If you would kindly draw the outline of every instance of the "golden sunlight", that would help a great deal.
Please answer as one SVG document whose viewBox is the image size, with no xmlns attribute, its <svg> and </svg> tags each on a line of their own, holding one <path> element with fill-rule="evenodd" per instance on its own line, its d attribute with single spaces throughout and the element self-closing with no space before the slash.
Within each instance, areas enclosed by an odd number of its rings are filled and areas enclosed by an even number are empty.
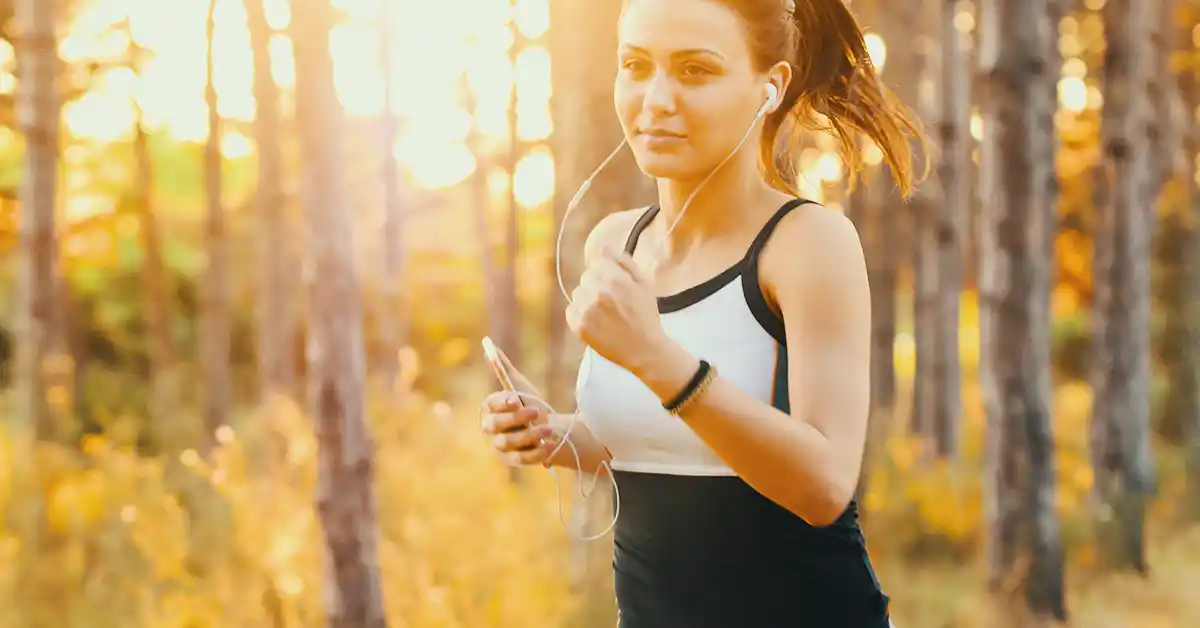
<svg viewBox="0 0 1200 628">
<path fill-rule="evenodd" d="M 543 147 L 539 147 L 528 154 L 518 163 L 514 177 L 514 193 L 519 204 L 526 208 L 535 208 L 549 201 L 552 195 L 555 170 L 552 155 L 549 150 Z"/>
<path fill-rule="evenodd" d="M 815 165 L 814 172 L 821 181 L 826 182 L 836 182 L 840 180 L 842 176 L 842 165 L 840 157 L 836 153 L 828 152 L 824 152 L 818 159 Z"/>
<path fill-rule="evenodd" d="M 1058 93 L 1060 104 L 1066 109 L 1074 113 L 1079 113 L 1086 109 L 1088 105 L 1088 88 L 1084 81 L 1080 78 L 1073 76 L 1065 76 L 1059 80 L 1058 87 Z"/>
<path fill-rule="evenodd" d="M 232 131 L 224 134 L 222 138 L 221 147 L 222 154 L 225 158 L 233 160 L 241 159 L 250 156 L 254 151 L 254 145 L 251 139 L 242 133 L 236 131 Z"/>
<path fill-rule="evenodd" d="M 873 64 L 879 71 L 883 71 L 886 63 L 887 55 L 887 47 L 882 37 L 874 32 L 869 32 L 864 35 L 864 41 L 869 55 Z"/>
<path fill-rule="evenodd" d="M 378 50 L 384 33 L 392 45 L 392 114 L 399 117 L 404 134 L 397 141 L 395 155 L 420 187 L 435 188 L 459 183 L 475 169 L 475 158 L 463 144 L 473 120 L 485 147 L 503 147 L 509 136 L 507 109 L 515 84 L 519 141 L 539 143 L 551 135 L 549 52 L 537 41 L 549 30 L 548 0 L 517 0 L 515 7 L 506 0 L 334 0 L 344 17 L 331 34 L 335 89 L 348 116 L 367 117 L 383 114 L 384 85 Z M 99 142 L 119 142 L 128 139 L 140 107 L 147 129 L 162 129 L 180 141 L 203 141 L 208 132 L 204 90 L 206 68 L 204 23 L 208 0 L 91 0 L 81 7 L 60 47 L 67 61 L 101 58 L 120 63 L 129 57 L 129 38 L 123 25 L 127 18 L 134 43 L 146 50 L 139 74 L 125 68 L 106 71 L 90 92 L 63 112 L 69 134 Z M 217 0 L 215 17 L 214 78 L 220 116 L 234 121 L 251 121 L 255 116 L 252 57 L 243 1 Z M 535 152 L 518 166 L 518 192 L 523 204 L 538 204 L 552 193 L 552 158 Z M 295 70 L 288 38 L 276 32 L 270 44 L 272 75 L 285 91 L 293 87 Z M 291 17 L 287 0 L 265 0 L 268 21 L 274 30 L 286 29 Z M 223 153 L 232 158 L 248 155 L 254 148 L 247 137 L 226 135 L 222 140 Z M 514 41 L 513 25 L 529 43 L 523 45 L 514 65 L 509 57 Z M 383 29 L 378 21 L 385 1 L 390 3 L 394 20 Z M 13 87 L 11 75 L 0 71 L 0 92 Z M 0 50 L 0 69 L 6 66 L 12 51 Z M 467 97 L 474 101 L 474 112 L 466 111 Z"/>
</svg>

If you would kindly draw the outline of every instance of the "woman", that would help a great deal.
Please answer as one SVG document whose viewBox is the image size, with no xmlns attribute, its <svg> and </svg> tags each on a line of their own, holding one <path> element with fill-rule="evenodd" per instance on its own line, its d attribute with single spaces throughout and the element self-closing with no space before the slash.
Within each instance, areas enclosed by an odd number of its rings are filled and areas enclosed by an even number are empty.
<svg viewBox="0 0 1200 628">
<path fill-rule="evenodd" d="M 614 105 L 640 168 L 658 180 L 658 204 L 605 217 L 591 233 L 584 248 L 587 267 L 566 314 L 569 326 L 587 346 L 578 393 L 581 421 L 569 433 L 586 471 L 610 462 L 621 499 L 613 563 L 621 628 L 792 627 L 883 628 L 889 625 L 888 603 L 867 556 L 854 499 L 867 430 L 869 386 L 870 298 L 862 250 L 855 229 L 844 216 L 796 197 L 795 178 L 774 150 L 782 128 L 809 127 L 818 113 L 841 139 L 848 164 L 858 165 L 856 133 L 864 134 L 880 148 L 903 194 L 914 185 L 910 140 L 924 141 L 911 115 L 878 83 L 855 20 L 840 0 L 801 0 L 795 8 L 783 0 L 628 0 L 621 18 Z M 501 392 L 489 396 L 482 427 L 510 465 L 548 464 L 576 469 L 576 458 L 555 440 L 570 416 L 550 416 Z M 760 151 L 734 151 L 753 120 Z M 756 120 L 768 81 L 782 95 Z M 680 219 L 681 204 L 723 162 Z M 519 389 L 536 394 L 526 379 L 516 374 Z"/>
</svg>

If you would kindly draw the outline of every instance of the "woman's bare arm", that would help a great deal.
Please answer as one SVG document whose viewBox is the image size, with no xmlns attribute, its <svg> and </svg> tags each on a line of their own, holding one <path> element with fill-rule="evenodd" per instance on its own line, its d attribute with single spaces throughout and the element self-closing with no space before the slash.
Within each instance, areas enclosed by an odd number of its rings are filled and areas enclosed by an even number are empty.
<svg viewBox="0 0 1200 628">
<path fill-rule="evenodd" d="M 858 481 L 866 435 L 869 399 L 870 296 L 862 248 L 854 227 L 843 215 L 813 206 L 812 211 L 795 212 L 779 225 L 772 241 L 787 243 L 769 247 L 760 260 L 762 277 L 782 313 L 787 333 L 790 415 L 756 399 L 720 377 L 681 417 L 734 471 L 759 492 L 816 526 L 832 524 L 847 507 Z M 671 341 L 636 373 L 663 401 L 676 396 L 697 369 L 700 359 Z"/>
</svg>

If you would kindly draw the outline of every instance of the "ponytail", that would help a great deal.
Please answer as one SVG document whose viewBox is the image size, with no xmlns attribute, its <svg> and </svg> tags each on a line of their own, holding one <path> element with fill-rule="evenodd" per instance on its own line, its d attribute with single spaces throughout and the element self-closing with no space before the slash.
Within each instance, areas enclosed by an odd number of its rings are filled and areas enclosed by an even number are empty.
<svg viewBox="0 0 1200 628">
<path fill-rule="evenodd" d="M 879 148 L 903 197 L 910 196 L 917 181 L 913 166 L 913 140 L 925 149 L 926 139 L 914 113 L 882 84 L 872 63 L 860 28 L 843 0 L 799 0 L 803 5 L 793 10 L 787 22 L 790 30 L 786 57 L 793 67 L 793 76 L 779 108 L 765 120 L 760 160 L 768 182 L 781 191 L 795 195 L 797 179 L 791 149 L 800 131 L 827 131 L 837 139 L 844 162 L 850 174 L 851 186 L 862 165 L 862 153 L 857 134 L 865 135 Z M 779 135 L 790 120 L 791 136 L 781 149 Z"/>
</svg>

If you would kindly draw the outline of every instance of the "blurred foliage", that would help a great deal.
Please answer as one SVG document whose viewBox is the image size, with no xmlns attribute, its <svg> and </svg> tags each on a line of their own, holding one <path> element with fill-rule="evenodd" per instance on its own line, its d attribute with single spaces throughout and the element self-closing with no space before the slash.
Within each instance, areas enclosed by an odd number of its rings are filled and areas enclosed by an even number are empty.
<svg viewBox="0 0 1200 628">
<path fill-rule="evenodd" d="M 129 145 L 68 141 L 64 153 L 64 213 L 60 253 L 70 292 L 68 324 L 76 375 L 73 403 L 80 439 L 17 450 L 5 422 L 0 422 L 0 619 L 0 628 L 27 627 L 34 615 L 63 628 L 195 628 L 235 626 L 321 626 L 324 541 L 313 508 L 316 447 L 308 417 L 285 400 L 257 408 L 254 356 L 255 220 L 251 206 L 256 167 L 254 155 L 226 158 L 224 183 L 233 274 L 233 362 L 240 412 L 208 461 L 192 452 L 144 448 L 149 371 L 141 278 L 143 257 L 132 203 L 134 163 Z M 394 391 L 373 382 L 368 406 L 375 440 L 384 595 L 392 625 L 410 628 L 466 626 L 587 628 L 614 625 L 607 538 L 594 545 L 592 569 L 582 589 L 569 588 L 569 536 L 561 529 L 552 478 L 540 470 L 521 471 L 519 484 L 491 456 L 476 427 L 475 405 L 491 382 L 478 360 L 477 340 L 488 328 L 480 253 L 499 256 L 499 238 L 480 242 L 468 183 L 435 190 L 409 189 L 405 291 L 412 324 L 402 381 Z M 1200 534 L 1174 527 L 1184 485 L 1174 392 L 1163 372 L 1182 346 L 1164 316 L 1178 280 L 1172 244 L 1184 186 L 1168 185 L 1159 205 L 1161 224 L 1156 274 L 1154 415 L 1159 486 L 1152 513 L 1154 575 L 1145 580 L 1093 576 L 1088 520 L 1091 479 L 1088 450 L 1091 271 L 1092 170 L 1100 151 L 1097 106 L 1058 116 L 1062 145 L 1057 158 L 1060 230 L 1055 243 L 1057 285 L 1052 298 L 1057 493 L 1069 558 L 1073 608 L 1080 626 L 1200 626 L 1200 599 L 1195 594 Z M 932 460 L 906 432 L 903 412 L 898 413 L 885 443 L 875 451 L 862 510 L 870 547 L 901 627 L 985 626 L 978 558 L 985 549 L 983 415 L 975 373 L 979 347 L 974 294 L 963 295 L 961 339 L 966 403 L 961 457 L 951 462 Z M 199 282 L 204 268 L 201 145 L 151 134 L 152 191 L 164 238 L 172 328 L 186 382 L 197 384 Z M 535 378 L 544 371 L 546 295 L 555 289 L 549 270 L 555 232 L 545 207 L 522 213 L 519 270 L 526 372 Z M 11 309 L 17 209 L 10 192 L 21 178 L 21 139 L 0 123 L 0 244 L 4 311 Z M 358 230 L 376 235 L 371 128 L 351 125 L 346 159 L 356 182 L 352 205 Z M 1065 69 L 1080 61 L 1087 89 L 1098 88 L 1102 25 L 1094 11 L 1081 11 L 1061 25 Z M 12 515 L 30 496 L 36 490 L 47 506 L 35 581 L 20 581 L 18 550 L 35 542 L 12 524 Z M 907 408 L 913 368 L 910 323 L 900 313 L 897 360 L 901 396 L 895 407 Z M 364 300 L 375 303 L 382 279 L 373 239 L 359 239 Z M 186 435 L 199 424 L 196 386 L 189 386 L 170 427 Z M 378 343 L 381 311 L 367 307 L 364 332 L 368 356 L 394 353 Z M 504 191 L 496 187 L 483 219 L 492 235 L 501 232 Z M 94 67 L 69 68 L 68 96 L 86 89 Z M 22 452 L 35 457 L 37 477 L 22 477 L 15 461 Z M 305 372 L 303 315 L 295 339 L 298 372 Z M 0 365 L 10 361 L 10 332 L 0 327 Z M 562 473 L 564 499 L 569 501 L 574 475 Z M 293 190 L 288 190 L 292 216 L 299 214 Z M 230 121 L 230 129 L 251 136 L 245 125 Z M 0 0 L 0 26 L 11 2 Z M 0 122 L 9 101 L 0 93 Z M 298 221 L 278 228 L 303 231 Z"/>
<path fill-rule="evenodd" d="M 323 541 L 313 507 L 316 444 L 308 420 L 289 403 L 281 402 L 241 416 L 237 427 L 220 431 L 220 447 L 207 462 L 189 449 L 176 456 L 139 456 L 128 443 L 127 416 L 115 419 L 104 431 L 84 437 L 77 447 L 40 443 L 34 454 L 39 472 L 38 487 L 47 505 L 46 553 L 38 557 L 37 583 L 15 582 L 17 549 L 27 540 L 0 526 L 0 627 L 29 626 L 32 612 L 60 627 L 95 627 L 318 626 L 322 616 Z M 561 576 L 566 546 L 546 475 L 529 473 L 530 483 L 511 484 L 508 472 L 491 457 L 473 419 L 410 391 L 402 391 L 401 400 L 374 398 L 370 417 L 378 445 L 375 469 L 382 536 L 380 551 L 389 614 L 395 626 L 553 626 L 578 603 Z M 13 477 L 11 439 L 5 430 L 0 437 L 0 512 L 20 498 L 6 489 L 27 479 Z M 64 592 L 56 601 L 22 595 L 33 590 Z"/>
<path fill-rule="evenodd" d="M 195 628 L 225 626 L 316 626 L 322 622 L 323 541 L 313 507 L 316 444 L 308 419 L 288 401 L 281 400 L 241 415 L 234 426 L 219 433 L 220 448 L 206 461 L 189 449 L 173 455 L 139 455 L 133 446 L 138 418 L 132 411 L 113 415 L 99 430 L 70 445 L 40 443 L 35 451 L 38 489 L 48 505 L 37 583 L 16 581 L 17 550 L 27 541 L 9 526 L 0 526 L 0 607 L 0 628 L 25 626 L 33 612 L 63 628 Z M 459 405 L 451 405 L 411 389 L 421 367 L 409 355 L 408 378 L 388 394 L 375 390 L 368 402 L 377 451 L 375 471 L 381 532 L 380 555 L 388 612 L 393 625 L 414 628 L 457 626 L 592 628 L 611 625 L 611 583 L 598 567 L 581 591 L 568 587 L 569 538 L 560 526 L 552 478 L 539 470 L 523 470 L 518 484 L 490 453 L 478 429 L 472 400 L 483 396 L 486 372 L 472 368 Z M 896 598 L 898 626 L 978 626 L 963 609 L 978 594 L 958 591 L 964 579 L 982 588 L 981 576 L 970 566 L 984 548 L 982 417 L 977 387 L 967 385 L 963 456 L 952 463 L 926 460 L 917 442 L 896 431 L 872 465 L 871 481 L 863 501 L 863 522 L 885 587 Z M 1054 399 L 1059 503 L 1075 587 L 1086 578 L 1094 554 L 1086 523 L 1091 474 L 1087 456 L 1088 387 L 1078 383 L 1060 385 Z M 1183 471 L 1172 448 L 1159 448 L 1163 480 L 1153 510 L 1157 543 L 1173 542 L 1174 509 L 1183 490 Z M 22 500 L 7 489 L 31 479 L 14 476 L 12 440 L 5 430 L 0 433 L 0 513 Z M 1200 610 L 1173 582 L 1195 566 L 1157 570 L 1151 581 L 1169 586 L 1155 594 L 1200 618 Z M 909 579 L 925 580 L 940 574 L 951 588 L 938 592 L 915 588 Z M 1103 607 L 1110 613 L 1144 613 L 1143 600 L 1131 599 L 1128 608 Z M 569 509 L 574 474 L 562 473 L 564 499 Z M 592 552 L 599 567 L 612 540 L 606 537 Z M 604 525 L 605 514 L 594 514 L 593 525 Z M 911 364 L 897 364 L 905 378 Z M 56 591 L 53 605 L 44 595 Z"/>
</svg>

